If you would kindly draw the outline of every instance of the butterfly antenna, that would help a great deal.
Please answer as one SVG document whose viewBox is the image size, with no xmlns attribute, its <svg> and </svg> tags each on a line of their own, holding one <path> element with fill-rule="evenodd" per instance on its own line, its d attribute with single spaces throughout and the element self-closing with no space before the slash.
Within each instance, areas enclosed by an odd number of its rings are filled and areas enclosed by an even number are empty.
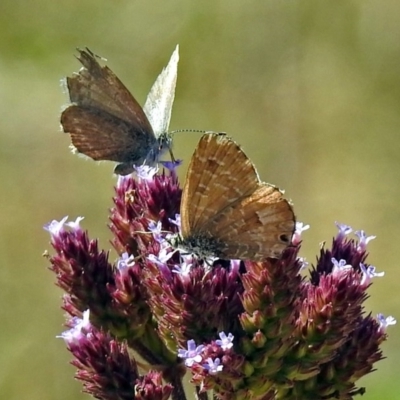
<svg viewBox="0 0 400 400">
<path fill-rule="evenodd" d="M 199 133 L 208 134 L 225 134 L 225 132 L 219 132 L 208 130 L 187 129 L 178 129 L 180 130 L 175 130 L 167 133 L 171 135 L 172 135 L 176 133 L 187 132 Z"/>
</svg>

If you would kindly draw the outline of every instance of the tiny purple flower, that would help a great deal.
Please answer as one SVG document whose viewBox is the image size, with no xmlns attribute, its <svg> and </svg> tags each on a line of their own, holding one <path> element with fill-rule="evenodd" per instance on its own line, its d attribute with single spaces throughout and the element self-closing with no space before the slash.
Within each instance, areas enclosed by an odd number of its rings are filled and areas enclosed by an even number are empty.
<svg viewBox="0 0 400 400">
<path fill-rule="evenodd" d="M 193 263 L 189 263 L 189 261 L 186 261 L 184 255 L 182 258 L 184 259 L 182 263 L 179 265 L 174 265 L 172 272 L 175 273 L 176 273 L 182 276 L 188 276 L 191 270 Z M 192 260 L 193 259 L 189 260 L 192 261 Z"/>
<path fill-rule="evenodd" d="M 380 331 L 386 331 L 386 328 L 391 325 L 395 325 L 397 323 L 396 319 L 391 316 L 389 316 L 385 318 L 383 314 L 379 313 L 377 316 L 377 319 L 380 325 Z"/>
<path fill-rule="evenodd" d="M 295 245 L 299 244 L 301 240 L 301 237 L 302 233 L 310 228 L 310 226 L 309 224 L 305 225 L 304 223 L 300 222 L 296 222 L 295 232 L 294 233 L 292 239 L 292 243 Z"/>
<path fill-rule="evenodd" d="M 347 264 L 346 260 L 342 259 L 338 261 L 334 258 L 331 259 L 331 260 L 334 266 L 333 270 L 332 268 L 332 273 L 337 273 L 341 271 L 347 270 L 352 268 L 352 266 L 348 264 Z"/>
<path fill-rule="evenodd" d="M 83 312 L 83 318 L 73 317 L 72 322 L 73 326 L 68 330 L 63 332 L 58 338 L 64 338 L 65 342 L 70 344 L 79 341 L 82 337 L 86 336 L 85 330 L 87 330 L 91 325 L 89 319 L 90 315 L 90 311 L 89 309 Z"/>
<path fill-rule="evenodd" d="M 183 349 L 179 349 L 178 352 L 178 357 L 186 359 L 185 360 L 185 365 L 189 367 L 191 367 L 195 362 L 199 364 L 202 360 L 202 356 L 199 354 L 203 351 L 204 345 L 200 345 L 196 347 L 196 344 L 194 340 L 188 340 L 187 343 L 187 350 Z"/>
<path fill-rule="evenodd" d="M 62 219 L 63 220 L 57 221 L 58 220 L 53 220 L 49 223 L 45 225 L 44 226 L 43 228 L 49 232 L 52 237 L 58 236 L 64 229 L 65 222 L 67 221 L 68 217 L 69 216 L 67 216 Z"/>
<path fill-rule="evenodd" d="M 365 231 L 361 230 L 357 231 L 355 231 L 355 235 L 358 236 L 359 239 L 359 243 L 357 249 L 359 251 L 365 251 L 366 249 L 367 244 L 372 240 L 376 238 L 377 237 L 372 235 L 370 236 L 366 236 Z"/>
<path fill-rule="evenodd" d="M 371 282 L 372 278 L 376 277 L 380 277 L 384 276 L 384 272 L 377 273 L 376 270 L 375 266 L 370 265 L 366 268 L 364 264 L 360 262 L 360 268 L 362 272 L 363 275 L 360 284 L 363 286 L 367 286 Z"/>
<path fill-rule="evenodd" d="M 227 350 L 233 347 L 233 341 L 234 337 L 230 332 L 227 337 L 225 333 L 223 331 L 219 333 L 220 340 L 216 340 L 216 344 L 220 346 L 223 350 Z"/>
<path fill-rule="evenodd" d="M 142 180 L 148 181 L 152 180 L 154 176 L 158 171 L 158 167 L 151 167 L 147 165 L 143 165 L 139 166 L 134 166 L 136 173 L 139 179 Z"/>
<path fill-rule="evenodd" d="M 180 166 L 183 162 L 183 160 L 175 160 L 173 161 L 160 161 L 160 165 L 161 164 L 167 169 L 172 172 L 175 172 L 175 169 Z"/>
<path fill-rule="evenodd" d="M 169 221 L 170 222 L 175 225 L 178 226 L 178 227 L 180 231 L 181 225 L 181 219 L 180 214 L 176 214 L 175 216 L 175 220 L 174 220 L 170 218 Z"/>
<path fill-rule="evenodd" d="M 166 251 L 170 249 L 168 248 L 162 248 L 160 251 L 158 256 L 153 254 L 149 254 L 147 257 L 148 260 L 159 266 L 166 266 L 166 262 L 172 257 L 175 251 L 170 251 L 168 252 Z"/>
<path fill-rule="evenodd" d="M 149 223 L 148 228 L 153 235 L 153 237 L 158 243 L 162 243 L 165 240 L 161 234 L 162 230 L 162 225 L 161 221 L 156 222 L 151 220 Z"/>
<path fill-rule="evenodd" d="M 208 374 L 214 375 L 223 370 L 223 365 L 220 365 L 220 361 L 221 362 L 219 358 L 217 358 L 214 360 L 211 359 L 213 358 L 207 358 L 207 364 L 203 364 L 203 367 L 210 373 Z"/>
<path fill-rule="evenodd" d="M 131 176 L 129 175 L 118 175 L 117 186 L 119 188 L 125 184 L 125 182 L 129 181 L 131 178 Z"/>
<path fill-rule="evenodd" d="M 301 271 L 305 269 L 309 264 L 304 257 L 298 257 L 297 259 L 300 264 L 300 268 L 299 270 Z"/>
<path fill-rule="evenodd" d="M 232 259 L 230 268 L 231 272 L 238 273 L 240 268 L 240 264 L 241 260 L 239 259 Z"/>
<path fill-rule="evenodd" d="M 124 252 L 119 259 L 116 264 L 117 268 L 119 271 L 123 271 L 127 269 L 128 267 L 132 266 L 135 260 L 134 256 L 133 255 L 129 256 L 130 255 L 126 252 Z"/>
<path fill-rule="evenodd" d="M 343 240 L 343 238 L 352 232 L 352 228 L 349 226 L 344 224 L 338 223 L 340 222 L 335 222 L 335 224 L 339 230 L 339 232 L 336 237 L 337 240 Z"/>
<path fill-rule="evenodd" d="M 65 224 L 66 226 L 70 227 L 73 231 L 77 231 L 81 230 L 80 223 L 84 218 L 85 217 L 77 217 L 75 221 L 72 221 Z"/>
</svg>

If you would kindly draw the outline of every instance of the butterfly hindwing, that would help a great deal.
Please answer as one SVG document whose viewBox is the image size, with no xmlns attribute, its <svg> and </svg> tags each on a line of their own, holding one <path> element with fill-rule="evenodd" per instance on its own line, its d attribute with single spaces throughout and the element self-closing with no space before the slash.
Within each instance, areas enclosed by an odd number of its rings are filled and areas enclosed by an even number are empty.
<svg viewBox="0 0 400 400">
<path fill-rule="evenodd" d="M 119 162 L 130 162 L 133 164 L 137 160 L 142 160 L 148 153 L 148 149 L 152 146 L 156 145 L 156 141 L 150 137 L 136 132 L 129 124 L 124 121 L 105 113 L 100 113 L 93 109 L 87 109 L 76 105 L 72 105 L 65 110 L 61 116 L 61 122 L 65 131 L 69 132 L 71 139 L 73 145 L 79 153 L 85 154 L 95 160 L 107 160 Z M 121 131 L 130 133 L 121 136 Z"/>
<path fill-rule="evenodd" d="M 283 198 L 282 193 L 275 187 L 261 182 L 259 188 L 251 195 L 243 198 L 240 202 L 228 207 L 212 221 L 212 225 L 206 228 L 211 236 L 218 237 L 221 242 L 227 246 L 223 252 L 231 258 L 247 258 L 250 253 L 252 260 L 261 260 L 267 257 L 278 257 L 290 243 L 295 227 L 295 220 L 293 210 L 289 202 Z"/>
</svg>

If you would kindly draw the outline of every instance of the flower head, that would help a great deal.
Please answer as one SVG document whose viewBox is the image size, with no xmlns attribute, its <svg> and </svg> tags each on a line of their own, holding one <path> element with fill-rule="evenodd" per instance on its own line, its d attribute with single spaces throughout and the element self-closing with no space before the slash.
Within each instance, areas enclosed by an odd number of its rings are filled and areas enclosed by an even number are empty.
<svg viewBox="0 0 400 400">
<path fill-rule="evenodd" d="M 167 399 L 171 395 L 177 400 L 182 393 L 182 379 L 188 369 L 192 373 L 192 384 L 202 392 L 213 390 L 216 398 L 257 399 L 348 397 L 360 390 L 355 385 L 357 380 L 374 369 L 374 364 L 383 357 L 379 346 L 386 338 L 387 326 L 395 324 L 394 318 L 380 315 L 376 319 L 364 315 L 368 287 L 373 277 L 384 276 L 367 263 L 366 245 L 372 239 L 359 230 L 354 237 L 349 226 L 338 223 L 339 232 L 330 246 L 321 246 L 315 265 L 311 265 L 308 277 L 299 273 L 308 266 L 301 255 L 301 234 L 309 226 L 298 223 L 291 243 L 278 258 L 266 258 L 261 261 L 219 259 L 210 249 L 211 257 L 203 257 L 174 248 L 175 239 L 179 238 L 181 189 L 174 169 L 157 174 L 155 168 L 137 167 L 137 179 L 131 176 L 119 178 L 110 217 L 110 228 L 113 234 L 112 244 L 119 255 L 115 260 L 80 228 L 81 217 L 70 223 L 67 218 L 47 224 L 55 254 L 50 259 L 52 271 L 56 274 L 57 283 L 65 292 L 63 308 L 72 317 L 68 323 L 70 329 L 61 335 L 74 358 L 78 378 L 85 382 L 85 390 L 99 398 Z M 136 355 L 145 361 L 148 373 L 140 376 L 135 359 Z"/>
</svg>

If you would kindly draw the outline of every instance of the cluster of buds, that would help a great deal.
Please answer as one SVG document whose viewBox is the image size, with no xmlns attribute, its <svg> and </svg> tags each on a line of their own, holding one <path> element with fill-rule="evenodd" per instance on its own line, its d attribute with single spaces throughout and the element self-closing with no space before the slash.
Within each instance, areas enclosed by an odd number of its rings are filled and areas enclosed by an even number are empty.
<svg viewBox="0 0 400 400">
<path fill-rule="evenodd" d="M 88 233 L 80 227 L 81 217 L 74 222 L 53 221 L 45 227 L 49 231 L 54 252 L 49 259 L 59 287 L 64 291 L 63 308 L 68 314 L 68 330 L 61 335 L 74 358 L 72 363 L 77 369 L 76 377 L 83 381 L 84 391 L 99 399 L 115 400 L 126 399 L 168 399 L 183 400 L 187 398 L 207 399 L 212 391 L 214 399 L 351 399 L 365 389 L 356 386 L 357 380 L 373 370 L 375 362 L 383 358 L 379 345 L 387 338 L 386 327 L 396 322 L 392 317 L 365 315 L 364 303 L 373 278 L 381 276 L 367 261 L 367 243 L 373 238 L 358 230 L 352 238 L 350 227 L 337 223 L 339 231 L 329 248 L 322 246 L 315 265 L 306 273 L 307 263 L 300 257 L 301 233 L 306 227 L 299 223 L 290 245 L 279 259 L 268 259 L 263 262 L 213 259 L 204 260 L 173 247 L 174 239 L 179 233 L 180 186 L 174 168 L 158 175 L 153 168 L 138 169 L 138 177 L 120 177 L 115 189 L 114 205 L 111 210 L 109 226 L 113 235 L 112 243 L 119 257 L 115 263 L 110 262 L 109 253 L 99 249 L 97 241 L 89 238 Z M 186 394 L 182 382 L 186 372 L 190 373 L 194 394 Z"/>
</svg>

